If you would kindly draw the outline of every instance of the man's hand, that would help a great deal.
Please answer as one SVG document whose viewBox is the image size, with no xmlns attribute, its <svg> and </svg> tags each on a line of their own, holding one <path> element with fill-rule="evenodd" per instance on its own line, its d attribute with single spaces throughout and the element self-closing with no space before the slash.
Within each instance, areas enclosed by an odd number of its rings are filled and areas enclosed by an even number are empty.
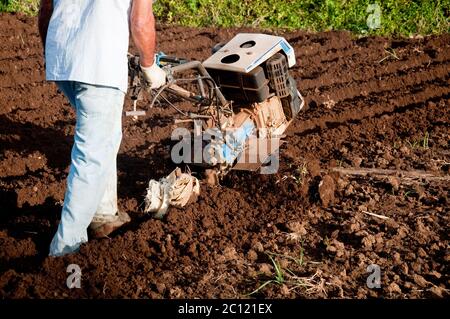
<svg viewBox="0 0 450 319">
<path fill-rule="evenodd" d="M 44 50 L 44 55 L 45 53 L 45 46 L 48 28 L 50 20 L 53 10 L 53 1 L 51 0 L 41 0 L 40 2 L 40 6 L 38 20 L 38 26 L 41 39 Z"/>
<path fill-rule="evenodd" d="M 152 1 L 146 0 L 133 0 L 130 18 L 130 29 L 133 40 L 139 52 L 140 60 L 140 65 L 146 80 L 150 83 L 151 88 L 155 89 L 165 84 L 166 80 L 166 73 L 157 66 L 154 59 L 156 43 L 156 36 L 155 21 L 152 8 Z"/>
<path fill-rule="evenodd" d="M 152 89 L 157 89 L 162 86 L 166 83 L 166 72 L 159 67 L 156 63 L 156 60 L 151 67 L 143 67 L 141 63 L 141 69 L 143 73 L 145 79 L 148 83 Z"/>
</svg>

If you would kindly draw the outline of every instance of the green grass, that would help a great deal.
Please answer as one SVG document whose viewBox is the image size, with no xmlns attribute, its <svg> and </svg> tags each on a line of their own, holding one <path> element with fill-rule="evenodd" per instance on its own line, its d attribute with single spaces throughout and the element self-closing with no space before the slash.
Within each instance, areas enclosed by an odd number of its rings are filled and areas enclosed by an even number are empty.
<svg viewBox="0 0 450 319">
<path fill-rule="evenodd" d="M 0 12 L 21 12 L 29 15 L 33 15 L 37 14 L 39 6 L 39 0 L 0 0 Z"/>
<path fill-rule="evenodd" d="M 265 1 L 253 0 L 159 0 L 155 5 L 155 12 L 160 19 L 165 22 L 197 27 L 202 26 L 219 26 L 223 27 L 240 26 L 251 26 L 267 28 L 278 27 L 292 29 L 303 29 L 315 31 L 332 30 L 349 30 L 359 34 L 402 35 L 408 36 L 414 34 L 432 34 L 449 32 L 450 0 L 439 0 L 435 1 L 427 0 L 386 0 L 382 1 L 368 0 L 269 0 Z M 376 29 L 369 29 L 367 21 L 373 17 L 374 10 L 368 12 L 369 5 L 378 2 L 381 10 L 380 26 Z"/>
<path fill-rule="evenodd" d="M 424 150 L 425 150 L 429 149 L 429 145 L 430 135 L 428 131 L 425 131 L 422 136 L 418 138 L 411 141 L 408 139 L 406 139 L 406 142 L 409 147 L 413 150 L 415 150 L 421 148 Z"/>
<path fill-rule="evenodd" d="M 266 286 L 270 284 L 274 284 L 281 285 L 285 282 L 284 272 L 281 266 L 278 261 L 276 261 L 273 257 L 269 255 L 269 257 L 273 265 L 275 273 L 274 274 L 272 279 L 268 280 L 267 280 L 262 284 L 255 290 L 248 294 L 248 296 L 252 295 L 259 292 L 261 290 Z"/>
<path fill-rule="evenodd" d="M 263 278 L 266 279 L 254 290 L 244 296 L 251 296 L 261 292 L 265 287 L 270 285 L 279 286 L 284 286 L 289 291 L 293 291 L 302 290 L 305 294 L 325 293 L 324 285 L 325 281 L 321 277 L 321 272 L 317 271 L 314 275 L 307 277 L 297 275 L 294 271 L 288 268 L 283 269 L 277 258 L 285 259 L 298 269 L 302 269 L 304 265 L 304 252 L 303 247 L 301 247 L 299 258 L 271 252 L 265 252 L 272 263 L 273 273 L 268 276 L 265 274 Z"/>
<path fill-rule="evenodd" d="M 169 24 L 197 27 L 206 26 L 228 27 L 239 26 L 251 26 L 265 28 L 276 28 L 299 29 L 315 31 L 334 30 L 348 30 L 358 34 L 400 35 L 407 36 L 418 34 L 424 35 L 450 32 L 450 0 L 302 0 L 158 0 L 154 5 L 155 13 L 159 21 Z M 11 12 L 20 11 L 29 14 L 36 14 L 38 0 L 1 0 L 0 11 L 7 11 Z M 375 11 L 370 9 L 370 4 L 378 4 L 381 11 L 379 28 L 369 28 L 368 23 L 375 21 L 374 16 Z"/>
</svg>

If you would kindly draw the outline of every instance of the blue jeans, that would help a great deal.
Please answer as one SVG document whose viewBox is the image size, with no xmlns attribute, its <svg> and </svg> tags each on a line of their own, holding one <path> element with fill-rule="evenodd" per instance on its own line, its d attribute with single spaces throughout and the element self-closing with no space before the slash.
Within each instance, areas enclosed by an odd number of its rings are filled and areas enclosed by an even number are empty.
<svg viewBox="0 0 450 319">
<path fill-rule="evenodd" d="M 71 156 L 71 162 L 61 219 L 58 229 L 50 245 L 50 256 L 59 256 L 76 251 L 80 245 L 88 240 L 87 229 L 94 216 L 99 215 L 107 218 L 116 216 L 117 210 L 117 181 L 116 160 L 122 137 L 122 112 L 125 94 L 119 89 L 70 81 L 57 81 L 57 85 L 69 100 L 76 113 L 76 123 L 74 141 Z"/>
</svg>

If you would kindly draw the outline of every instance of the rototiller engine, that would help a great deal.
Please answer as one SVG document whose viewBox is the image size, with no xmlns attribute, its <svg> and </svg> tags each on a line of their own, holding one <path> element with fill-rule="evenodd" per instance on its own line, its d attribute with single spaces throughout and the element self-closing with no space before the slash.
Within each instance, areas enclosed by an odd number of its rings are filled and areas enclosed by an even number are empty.
<svg viewBox="0 0 450 319">
<path fill-rule="evenodd" d="M 278 157 L 273 155 L 277 153 L 286 129 L 304 105 L 303 98 L 297 89 L 296 82 L 287 70 L 296 63 L 294 50 L 284 38 L 270 35 L 242 33 L 237 35 L 228 43 L 215 45 L 213 53 L 204 63 L 167 56 L 162 53 L 157 54 L 157 62 L 167 73 L 167 84 L 151 94 L 150 108 L 156 104 L 173 106 L 181 116 L 174 121 L 178 128 L 171 137 L 174 142 L 171 153 L 172 160 L 178 164 L 200 165 L 207 168 L 206 172 L 215 179 L 222 177 L 232 169 L 243 170 L 260 170 L 276 166 Z M 147 90 L 139 70 L 139 57 L 130 55 L 129 60 L 131 83 L 131 95 L 134 102 L 134 110 L 126 114 L 132 116 L 142 115 L 146 112 L 137 110 L 137 101 L 143 97 L 142 93 Z"/>
</svg>

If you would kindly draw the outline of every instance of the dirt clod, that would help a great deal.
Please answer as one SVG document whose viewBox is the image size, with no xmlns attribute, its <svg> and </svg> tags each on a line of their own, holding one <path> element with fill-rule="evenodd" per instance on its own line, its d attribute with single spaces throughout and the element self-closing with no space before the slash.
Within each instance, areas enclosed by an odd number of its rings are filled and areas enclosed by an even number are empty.
<svg viewBox="0 0 450 319">
<path fill-rule="evenodd" d="M 389 185 L 391 185 L 393 189 L 393 190 L 398 191 L 400 187 L 400 182 L 399 178 L 398 178 L 394 176 L 390 176 L 389 178 L 388 176 L 388 181 Z"/>
<path fill-rule="evenodd" d="M 319 185 L 319 192 L 321 201 L 324 207 L 328 207 L 330 204 L 334 203 L 335 195 L 335 187 L 336 189 L 335 183 L 333 179 L 330 175 L 325 175 L 322 179 Z"/>
</svg>

